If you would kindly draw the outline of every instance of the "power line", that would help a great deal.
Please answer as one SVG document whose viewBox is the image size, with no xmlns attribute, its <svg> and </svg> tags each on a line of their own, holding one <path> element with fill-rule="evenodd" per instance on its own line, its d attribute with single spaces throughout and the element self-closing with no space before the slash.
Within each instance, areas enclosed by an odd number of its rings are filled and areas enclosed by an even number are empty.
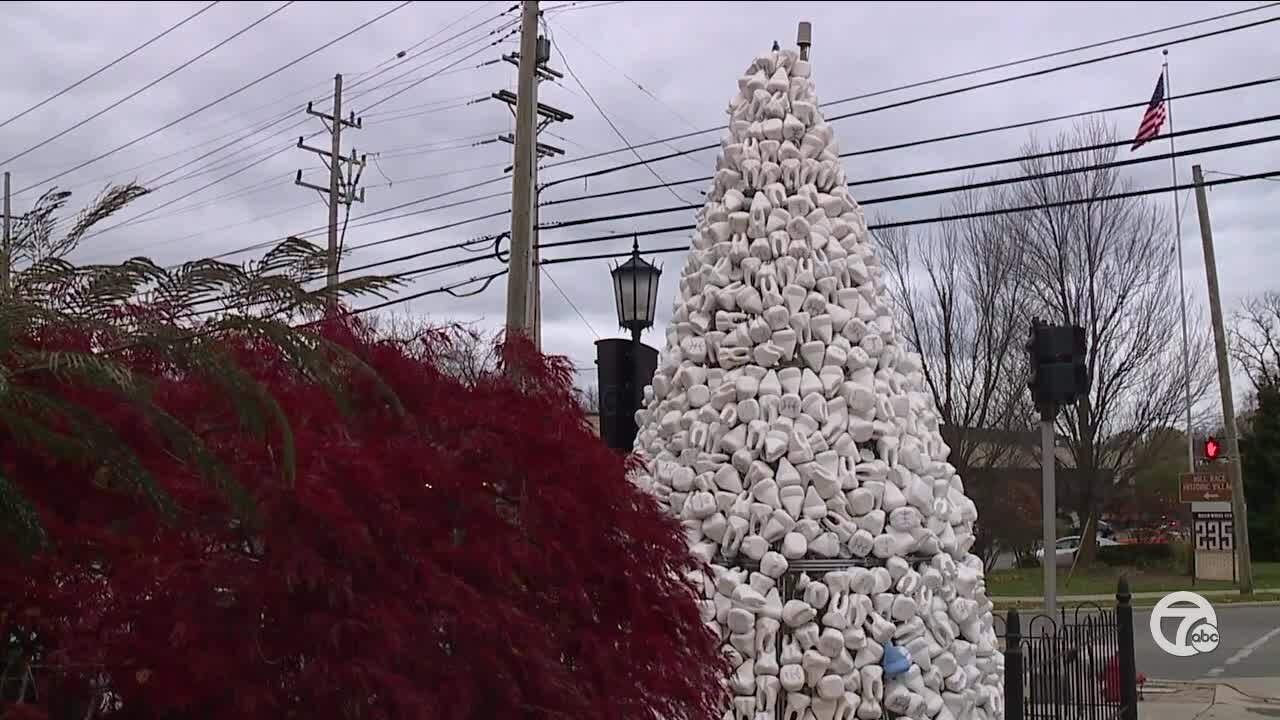
<svg viewBox="0 0 1280 720">
<path fill-rule="evenodd" d="M 433 50 L 439 49 L 443 46 L 487 24 L 500 19 L 518 7 L 518 3 L 507 10 L 471 26 L 437 43 L 434 47 L 425 49 L 415 53 L 412 52 L 462 20 L 470 17 L 486 6 L 475 9 L 452 22 L 405 51 L 407 57 L 399 58 L 400 62 L 389 65 L 366 77 L 361 78 L 352 83 L 350 89 L 354 89 L 363 84 L 372 80 L 390 70 L 397 65 L 402 65 Z M 434 62 L 441 58 L 436 57 L 421 64 L 389 81 L 385 81 L 376 86 L 354 94 L 352 99 L 374 92 Z M 456 48 L 444 54 L 453 53 L 460 48 Z"/>
<path fill-rule="evenodd" d="M 98 118 L 186 68 L 241 36 L 292 5 L 295 0 L 287 0 L 283 4 L 197 55 L 129 94 L 121 98 L 74 124 L 26 149 L 0 161 L 1 166 L 21 158 L 39 149 Z"/>
<path fill-rule="evenodd" d="M 445 71 L 464 61 L 473 57 L 486 50 L 499 44 L 518 32 L 518 30 L 509 30 L 506 34 L 492 41 L 469 54 L 420 79 L 365 107 L 364 110 L 370 110 L 398 96 L 439 75 Z M 503 28 L 499 28 L 489 34 L 491 35 Z"/>
<path fill-rule="evenodd" d="M 1133 158 L 1088 166 L 1067 168 L 1033 175 L 1020 175 L 890 196 L 860 200 L 859 205 L 865 206 L 895 201 L 962 192 L 1059 176 L 1104 170 L 1164 160 L 1177 157 L 1233 149 L 1280 140 L 1280 134 L 1205 147 L 1184 149 L 1177 152 Z M 1128 144 L 1132 141 L 1119 141 L 1039 153 L 909 174 L 912 177 L 1046 158 L 1078 154 Z M 539 229 L 556 229 L 621 219 L 651 216 L 696 209 L 702 205 L 688 204 L 648 210 L 644 210 L 573 219 L 542 224 Z M 1238 127 L 1243 125 L 1280 120 L 1280 114 L 1175 133 L 1179 135 Z M 864 185 L 900 179 L 903 175 L 855 182 L 848 185 Z"/>
<path fill-rule="evenodd" d="M 1148 37 L 1166 32 L 1204 24 L 1219 20 L 1280 6 L 1280 2 L 1272 2 L 1266 4 L 1133 34 L 1030 57 L 1019 60 L 1006 62 L 887 89 L 853 96 L 824 103 L 823 106 L 832 106 L 858 100 L 867 99 L 903 90 L 911 89 L 1039 61 L 1127 41 Z M 1150 46 L 1136 52 L 1151 49 L 1155 46 Z"/>
<path fill-rule="evenodd" d="M 864 114 L 949 95 L 957 94 L 990 86 L 1073 68 L 1081 65 L 1099 62 L 1135 53 L 1193 41 L 1214 35 L 1239 31 L 1280 19 L 1272 18 L 1260 22 L 1231 27 L 1204 34 L 1180 38 L 1122 53 L 1090 59 L 1086 61 L 1043 69 L 1033 74 L 1014 76 L 991 82 L 954 89 L 945 93 L 926 96 L 863 111 L 856 114 Z M 1218 15 L 1165 28 L 1149 31 L 1137 37 L 1203 24 L 1234 15 L 1271 8 L 1273 3 L 1225 15 Z M 863 97 L 877 96 L 938 83 L 951 78 L 951 75 L 897 86 L 867 94 Z M 676 135 L 633 146 L 639 148 L 721 131 L 724 127 L 716 127 Z M 564 160 L 548 165 L 547 169 L 629 151 L 624 147 L 608 151 Z M 1132 38 L 1126 37 L 1058 51 L 1055 55 L 1063 55 Z M 1032 62 L 1035 58 L 1016 61 L 1005 66 L 1007 67 Z M 853 113 L 826 118 L 828 122 L 853 116 Z M 849 101 L 856 98 L 847 98 L 829 103 L 821 103 L 818 107 L 826 107 L 835 103 Z M 693 148 L 688 152 L 697 152 L 714 146 Z M 975 74 L 985 71 L 980 69 L 965 74 Z"/>
<path fill-rule="evenodd" d="M 1133 108 L 1147 105 L 1147 99 L 1131 104 L 1117 105 L 1095 110 L 1090 110 L 1053 117 L 1030 120 L 1026 122 L 1007 124 L 998 127 L 979 129 L 975 131 L 968 131 L 945 136 L 932 137 L 908 142 L 902 142 L 847 152 L 842 152 L 841 157 L 871 154 L 891 150 L 898 150 L 930 143 L 954 140 L 958 138 L 971 137 L 988 133 L 1002 131 L 1010 129 L 1033 126 L 1033 124 L 1047 123 L 1062 119 L 1098 113 L 1104 113 L 1108 111 Z M 456 193 L 483 187 L 508 178 L 504 177 L 475 183 L 471 183 L 466 186 L 409 201 L 381 210 L 377 210 L 372 213 L 367 213 L 360 218 L 366 222 L 355 225 L 357 227 L 385 222 L 396 219 L 400 219 L 440 209 L 452 208 L 507 195 L 503 192 L 492 193 L 454 202 L 433 208 L 427 208 L 397 215 L 387 218 L 371 219 L 379 215 L 421 204 L 427 201 L 439 199 Z M 1280 81 L 1280 77 L 1254 79 L 1254 81 L 1242 82 L 1224 86 L 1208 88 L 1172 97 L 1188 97 L 1208 95 L 1237 90 L 1244 88 L 1263 85 Z M 542 205 L 553 205 L 611 196 L 626 195 L 626 193 L 650 190 L 657 190 L 663 184 L 653 184 L 653 186 L 648 186 L 629 188 L 622 190 L 594 193 L 590 195 L 570 197 L 566 199 L 545 201 Z M 218 258 L 258 250 L 270 245 L 262 243 L 255 244 L 226 252 L 222 255 L 216 256 Z M 708 181 L 709 177 L 698 177 L 672 182 L 666 184 L 682 184 Z M 314 232 L 321 228 L 310 228 L 302 234 Z M 477 219 L 486 219 L 494 216 L 490 214 Z M 1183 135 L 1189 131 L 1180 131 L 1178 135 Z M 859 181 L 862 185 L 873 181 L 865 181 Z M 578 176 L 570 179 L 576 179 L 583 176 Z M 414 237 L 411 232 L 410 237 Z M 1163 138 L 1168 136 L 1159 136 Z"/>
<path fill-rule="evenodd" d="M 1080 205 L 1165 193 L 1193 188 L 1195 184 L 1182 184 L 1024 206 L 1020 206 L 903 221 L 869 225 L 868 230 L 873 231 L 888 228 L 947 222 Z M 693 229 L 692 225 L 660 228 L 601 237 L 551 243 L 539 243 L 538 248 L 559 247 L 612 240 L 621 240 Z M 347 272 L 372 268 L 450 249 L 494 241 L 494 256 L 500 258 L 496 244 L 506 233 L 495 235 L 434 249 L 421 253 L 378 261 L 351 268 Z M 470 265 L 491 259 L 487 254 L 474 257 L 441 263 L 394 274 L 386 277 L 400 278 Z M 1204 182 L 1205 186 L 1223 185 L 1255 180 L 1269 180 L 1280 176 L 1280 169 Z M 626 257 L 630 252 L 615 252 L 565 258 L 543 259 L 539 264 L 544 265 L 578 261 Z M 689 251 L 688 245 L 643 250 L 648 254 Z M 388 302 L 392 304 L 421 296 L 415 296 Z M 505 270 L 489 277 L 491 283 L 492 278 L 505 274 Z M 319 279 L 319 275 L 304 281 Z M 196 304 L 217 301 L 213 299 Z"/>
<path fill-rule="evenodd" d="M 609 67 L 619 74 L 649 98 L 662 106 L 683 123 L 695 129 L 696 125 L 681 114 L 677 110 L 660 98 L 638 81 L 611 62 L 606 57 L 567 28 L 562 25 L 558 28 L 571 37 L 580 45 L 592 53 Z M 563 52 L 561 55 L 563 61 Z"/>
<path fill-rule="evenodd" d="M 462 15 L 433 33 L 410 46 L 399 51 L 394 55 L 373 68 L 373 70 L 382 69 L 386 66 L 397 64 L 397 61 L 403 61 L 408 59 L 406 56 L 432 40 L 450 28 L 490 6 L 498 4 L 501 0 L 495 0 L 491 2 L 482 3 L 472 10 Z M 358 80 L 351 85 L 352 89 L 364 80 Z M 501 17 L 504 13 L 497 16 L 491 20 Z"/>
<path fill-rule="evenodd" d="M 22 192 L 46 184 L 99 161 L 168 129 L 296 65 L 314 55 L 363 30 L 377 22 L 411 4 L 413 0 L 406 0 L 368 21 L 297 58 L 209 102 L 164 125 L 112 149 L 99 154 L 62 172 L 34 183 L 18 191 Z"/>
<path fill-rule="evenodd" d="M 211 9 L 218 4 L 219 0 L 215 0 L 207 5 L 193 13 L 110 62 L 39 102 L 19 112 L 0 123 L 0 129 L 71 91 L 140 51 L 153 44 Z"/>
<path fill-rule="evenodd" d="M 583 92 L 592 105 L 624 144 L 631 148 L 632 153 L 643 163 L 646 170 L 662 183 L 669 193 L 678 200 L 682 202 L 689 202 L 683 198 L 675 191 L 656 170 L 651 167 L 634 147 L 596 100 L 577 75 L 568 61 L 558 44 L 552 42 L 560 56 L 565 68 L 578 86 Z"/>
<path fill-rule="evenodd" d="M 1075 113 L 963 133 L 845 153 L 841 157 L 864 154 L 967 137 L 1091 114 L 1143 106 L 1147 104 L 1147 99 L 1139 102 L 1079 113 Z M 362 219 L 405 208 L 447 195 L 454 194 L 508 180 L 505 176 L 472 184 L 443 193 L 422 198 L 363 215 Z M 1274 82 L 1280 79 L 1273 77 L 1172 96 L 1168 99 L 1193 97 L 1234 90 Z M 643 163 L 628 163 L 616 167 L 581 174 L 544 183 L 543 189 L 555 184 L 598 176 L 637 166 Z M 653 162 L 715 148 L 719 145 L 708 145 L 650 159 L 646 162 Z M 551 164 L 545 167 L 554 167 L 572 162 L 613 154 L 618 151 L 611 151 Z M 662 143 L 662 139 L 650 142 L 637 144 L 632 147 L 638 148 Z M 259 248 L 255 246 L 231 252 L 232 254 Z M 675 184 L 705 181 L 701 179 L 681 181 Z M 666 140 L 688 137 L 693 134 L 684 134 Z M 486 199 L 490 196 L 460 202 L 464 203 Z M 608 194 L 622 194 L 622 190 Z"/>
<path fill-rule="evenodd" d="M 600 335 L 593 327 L 590 322 L 580 310 L 546 268 L 540 265 L 540 269 L 543 275 L 549 279 L 561 296 L 582 321 L 597 340 L 600 339 Z"/>
<path fill-rule="evenodd" d="M 207 152 L 203 155 L 188 162 L 176 168 L 172 169 L 168 172 L 156 179 L 156 180 L 161 179 L 166 176 L 173 173 L 182 168 L 200 161 L 204 158 L 209 156 L 237 142 L 242 138 L 236 138 L 227 142 L 216 148 Z M 215 183 L 209 183 L 194 191 L 190 192 L 183 196 L 163 205 L 158 207 L 164 207 L 169 205 L 179 200 L 184 199 L 206 188 L 210 187 L 218 181 L 213 182 Z M 196 173 L 189 174 L 174 180 L 161 187 L 165 187 L 181 181 L 186 179 L 195 175 L 202 174 L 208 171 L 207 167 L 206 169 Z M 251 163 L 251 164 L 232 174 L 220 179 L 225 179 L 239 173 L 251 168 L 258 163 Z M 305 117 L 304 119 L 289 126 L 290 128 L 295 127 L 305 122 Z M 438 60 L 442 58 L 449 53 L 445 53 L 445 54 L 433 59 L 432 61 Z M 122 226 L 125 223 L 109 228 L 101 232 Z M 455 52 L 462 48 L 456 48 L 449 52 Z M 423 78 L 422 81 L 424 81 L 433 76 L 428 76 L 427 78 Z M 313 133 L 310 137 L 314 136 L 319 133 Z M 150 212 L 160 208 L 153 208 Z M 407 153 L 410 154 L 421 154 L 419 153 Z M 384 100 L 389 99 L 390 98 L 384 98 Z M 451 66 L 446 66 L 446 69 Z M 378 88 L 373 88 L 374 91 Z M 397 119 L 404 119 L 402 118 L 394 118 Z M 349 215 L 347 220 L 350 220 Z M 464 61 L 467 58 L 463 58 Z M 461 60 L 457 61 L 461 63 Z M 274 155 L 279 153 L 273 153 Z M 471 57 L 470 55 L 466 57 Z"/>
<path fill-rule="evenodd" d="M 1094 197 L 1029 206 L 1025 206 L 897 222 L 869 225 L 871 231 L 889 228 L 973 219 L 983 217 L 1034 211 L 1156 194 L 1168 193 L 1173 190 L 1186 190 L 1194 188 L 1194 184 L 1182 184 Z M 633 251 L 619 252 L 545 259 L 541 260 L 540 265 L 629 257 Z M 1258 180 L 1275 181 L 1280 180 L 1280 169 L 1267 172 L 1243 175 L 1205 182 L 1206 187 L 1215 185 Z M 644 249 L 639 250 L 643 254 L 655 255 L 690 251 L 690 247 L 686 245 Z M 625 241 L 637 233 L 622 233 L 608 239 Z M 665 229 L 664 232 L 693 229 L 694 225 Z M 551 245 L 543 243 L 540 247 L 546 248 Z"/>
</svg>

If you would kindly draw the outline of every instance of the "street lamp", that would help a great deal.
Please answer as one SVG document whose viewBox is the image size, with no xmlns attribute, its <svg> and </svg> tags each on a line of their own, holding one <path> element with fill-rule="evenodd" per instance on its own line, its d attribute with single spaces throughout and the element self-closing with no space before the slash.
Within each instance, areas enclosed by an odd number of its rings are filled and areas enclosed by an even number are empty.
<svg viewBox="0 0 1280 720">
<path fill-rule="evenodd" d="M 625 452 L 631 450 L 637 431 L 634 414 L 643 406 L 643 388 L 651 382 L 657 367 L 658 351 L 641 343 L 640 338 L 643 331 L 653 326 L 655 319 L 659 281 L 661 269 L 640 257 L 638 242 L 633 241 L 632 255 L 624 262 L 611 268 L 612 279 L 619 325 L 631 333 L 630 341 L 622 338 L 609 338 L 596 341 L 600 391 L 600 420 L 601 436 L 609 447 Z"/>
<path fill-rule="evenodd" d="M 633 343 L 639 346 L 642 331 L 653 326 L 655 317 L 659 280 L 661 269 L 645 260 L 639 255 L 638 242 L 634 237 L 632 256 L 624 263 L 617 265 L 611 269 L 615 293 L 616 307 L 620 326 L 631 331 Z"/>
</svg>

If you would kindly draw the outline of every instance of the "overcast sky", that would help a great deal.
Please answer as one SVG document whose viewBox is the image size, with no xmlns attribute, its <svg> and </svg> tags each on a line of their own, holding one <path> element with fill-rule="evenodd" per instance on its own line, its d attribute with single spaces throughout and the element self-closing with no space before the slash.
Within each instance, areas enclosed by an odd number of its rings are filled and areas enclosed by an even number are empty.
<svg viewBox="0 0 1280 720">
<path fill-rule="evenodd" d="M 515 68 L 497 58 L 518 49 L 515 36 L 494 47 L 519 17 L 508 2 L 416 2 L 192 118 L 50 183 L 74 190 L 77 208 L 109 181 L 190 178 L 162 187 L 101 227 L 108 227 L 162 205 L 133 223 L 90 239 L 73 259 L 106 262 L 142 254 L 166 264 L 214 255 L 323 226 L 327 211 L 316 193 L 293 185 L 295 169 L 316 185 L 326 182 L 319 157 L 287 145 L 323 128 L 302 112 L 307 100 L 326 98 L 336 72 L 345 73 L 347 104 L 356 113 L 433 72 L 439 73 L 364 113 L 363 129 L 346 132 L 343 148 L 382 154 L 363 174 L 367 202 L 354 206 L 346 244 L 373 242 L 510 209 L 504 196 L 445 208 L 439 206 L 505 191 L 512 147 L 499 142 L 447 150 L 511 130 L 509 108 L 493 100 L 462 104 L 515 84 Z M 741 71 L 774 41 L 793 46 L 797 21 L 812 21 L 814 70 L 820 100 L 827 102 L 1252 7 L 1259 3 L 1146 2 L 1072 3 L 573 3 L 543 2 L 556 49 L 551 66 L 577 75 L 541 85 L 541 100 L 575 115 L 541 136 L 568 153 L 550 165 L 624 145 L 588 99 L 591 94 L 631 144 L 722 126 Z M 12 172 L 17 191 L 140 137 L 340 36 L 398 3 L 296 2 L 207 56 L 102 116 L 1 168 Z M 1148 99 L 1163 61 L 1155 50 L 839 121 L 834 124 L 843 151 L 875 147 Z M 6 40 L 0 47 L 0 121 L 39 102 L 203 7 L 205 3 L 6 2 Z M 0 160 L 22 152 L 154 80 L 282 5 L 278 2 L 223 2 L 125 61 L 0 130 Z M 1242 295 L 1277 286 L 1280 183 L 1262 181 L 1222 186 L 1209 193 L 1225 305 L 1230 308 Z M 544 350 L 571 357 L 590 385 L 596 336 L 619 337 L 606 260 L 547 266 L 556 285 L 543 279 Z M 1175 94 L 1280 75 L 1280 23 L 1170 46 L 1171 86 Z M 865 179 L 1014 155 L 1031 130 L 1023 129 L 845 159 L 850 179 Z M 825 108 L 828 116 L 1275 16 L 1280 7 L 1002 70 Z M 1270 114 L 1280 105 L 1279 83 L 1173 102 L 1175 126 L 1184 129 Z M 474 298 L 435 295 L 395 308 L 432 319 L 501 324 L 506 288 L 501 278 Z M 504 215 L 358 250 L 345 264 L 360 265 L 502 231 L 510 220 Z M 680 203 L 665 189 L 543 208 L 542 222 L 666 207 Z M 1280 148 L 1262 145 L 1180 159 L 1181 182 L 1188 182 L 1193 161 L 1210 171 L 1245 174 L 1280 169 Z M 542 232 L 544 243 L 693 222 L 691 210 Z M 656 182 L 643 167 L 548 188 L 544 201 Z M 710 176 L 715 153 L 703 152 L 651 165 L 665 181 Z M 1204 298 L 1203 266 L 1193 208 L 1183 213 L 1188 289 Z M 863 198 L 956 185 L 964 176 L 953 174 L 853 188 Z M 489 260 L 422 277 L 404 291 L 419 291 L 493 272 L 502 266 Z M 543 182 L 636 160 L 630 151 L 542 170 Z M 912 218 L 936 215 L 946 195 L 870 207 L 870 213 Z M 1270 134 L 1269 124 L 1187 138 L 1181 147 L 1215 144 Z M 683 255 L 667 254 L 661 290 L 660 321 L 669 316 Z M 1127 169 L 1140 188 L 1169 184 L 1170 165 L 1160 161 Z M 364 272 L 396 272 L 474 256 L 453 250 Z M 719 140 L 710 133 L 639 150 L 646 158 Z M 547 251 L 550 258 L 630 248 L 626 241 Z M 1123 137 L 1136 131 L 1141 109 L 1109 114 Z M 642 248 L 686 245 L 687 233 L 642 238 Z M 25 210 L 46 184 L 15 196 L 14 213 Z M 440 194 L 439 198 L 361 221 L 359 216 Z M 676 186 L 677 195 L 694 202 L 706 183 Z M 1064 129 L 1066 122 L 1036 126 L 1042 138 Z M 233 139 L 238 141 L 194 165 L 183 165 Z M 661 323 L 645 340 L 661 346 Z M 449 192 L 487 179 L 496 181 L 472 190 Z M 1138 151 L 1162 154 L 1165 144 Z"/>
</svg>

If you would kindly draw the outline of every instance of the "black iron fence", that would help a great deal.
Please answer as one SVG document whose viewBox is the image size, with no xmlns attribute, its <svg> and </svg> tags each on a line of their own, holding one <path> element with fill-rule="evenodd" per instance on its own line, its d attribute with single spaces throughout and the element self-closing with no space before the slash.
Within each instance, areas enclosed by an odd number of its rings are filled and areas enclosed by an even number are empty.
<svg viewBox="0 0 1280 720">
<path fill-rule="evenodd" d="M 1016 609 L 1009 610 L 1003 623 L 996 622 L 1005 658 L 1005 720 L 1137 720 L 1138 686 L 1135 660 L 1133 612 L 1128 582 L 1122 577 L 1118 585 L 1115 608 L 1110 609 L 1094 604 L 1085 604 L 1072 609 L 1062 609 L 1055 615 L 1035 614 L 1025 621 Z"/>
</svg>

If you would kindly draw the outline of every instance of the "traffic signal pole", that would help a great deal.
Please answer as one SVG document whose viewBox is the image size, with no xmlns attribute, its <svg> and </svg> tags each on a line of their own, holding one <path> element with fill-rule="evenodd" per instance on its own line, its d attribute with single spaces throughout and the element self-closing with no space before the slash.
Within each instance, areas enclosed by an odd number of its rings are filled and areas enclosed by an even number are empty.
<svg viewBox="0 0 1280 720">
<path fill-rule="evenodd" d="M 1086 353 L 1086 334 L 1080 326 L 1050 326 L 1033 317 L 1026 348 L 1032 373 L 1028 384 L 1035 404 L 1041 415 L 1043 559 L 1043 594 L 1047 610 L 1051 615 L 1057 608 L 1056 573 L 1057 567 L 1056 544 L 1056 456 L 1055 423 L 1059 408 L 1088 395 L 1090 382 Z M 1085 530 L 1089 530 L 1088 518 L 1084 518 Z"/>
<path fill-rule="evenodd" d="M 1244 492 L 1233 394 L 1212 233 L 1201 169 L 1197 163 L 1192 169 L 1206 271 L 1211 317 L 1214 335 L 1226 445 L 1228 472 L 1232 490 L 1232 519 L 1239 570 L 1240 593 L 1250 596 L 1254 591 L 1247 518 L 1247 510 Z"/>
<path fill-rule="evenodd" d="M 1043 580 L 1043 594 L 1047 611 L 1051 617 L 1056 611 L 1057 604 L 1056 583 L 1056 487 L 1055 418 L 1053 414 L 1044 413 L 1041 420 L 1042 481 L 1043 536 L 1044 547 Z"/>
</svg>

